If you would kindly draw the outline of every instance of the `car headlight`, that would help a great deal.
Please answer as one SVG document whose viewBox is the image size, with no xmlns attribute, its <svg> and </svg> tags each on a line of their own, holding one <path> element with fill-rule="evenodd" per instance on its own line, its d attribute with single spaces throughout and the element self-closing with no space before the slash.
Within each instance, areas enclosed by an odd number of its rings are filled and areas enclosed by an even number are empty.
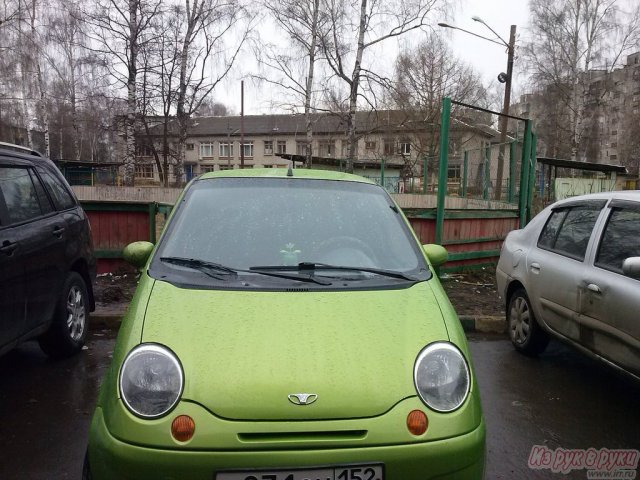
<svg viewBox="0 0 640 480">
<path fill-rule="evenodd" d="M 421 400 L 430 408 L 439 412 L 450 412 L 460 407 L 467 398 L 470 388 L 470 372 L 466 361 L 459 349 L 452 344 L 444 342 L 437 342 L 429 345 L 422 350 L 416 360 L 414 368 L 414 383 Z"/>
<path fill-rule="evenodd" d="M 121 397 L 126 406 L 133 414 L 145 418 L 157 418 L 169 412 L 176 404 L 181 396 L 184 381 L 182 368 L 176 356 L 165 347 L 155 344 L 142 344 L 131 350 L 124 361 L 120 373 L 119 381 Z"/>
</svg>

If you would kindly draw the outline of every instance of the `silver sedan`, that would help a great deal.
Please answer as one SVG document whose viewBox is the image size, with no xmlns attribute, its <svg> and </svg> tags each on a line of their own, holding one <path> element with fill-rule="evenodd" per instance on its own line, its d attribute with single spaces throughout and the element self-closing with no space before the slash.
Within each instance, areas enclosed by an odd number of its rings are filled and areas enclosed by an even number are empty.
<svg viewBox="0 0 640 480">
<path fill-rule="evenodd" d="M 496 272 L 499 293 L 506 303 L 506 313 L 510 338 L 516 349 L 524 354 L 537 355 L 545 349 L 551 336 L 557 337 L 586 353 L 640 380 L 640 191 L 629 191 L 585 195 L 557 202 L 541 212 L 523 229 L 511 232 L 505 240 Z"/>
</svg>

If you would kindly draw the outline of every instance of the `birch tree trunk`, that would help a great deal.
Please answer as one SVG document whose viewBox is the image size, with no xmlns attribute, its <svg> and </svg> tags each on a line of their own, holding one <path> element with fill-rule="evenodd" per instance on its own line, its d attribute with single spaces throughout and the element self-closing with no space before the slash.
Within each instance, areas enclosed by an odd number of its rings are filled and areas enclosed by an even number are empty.
<svg viewBox="0 0 640 480">
<path fill-rule="evenodd" d="M 128 0 L 129 26 L 129 54 L 127 88 L 127 109 L 125 129 L 126 140 L 125 149 L 124 173 L 123 182 L 125 186 L 134 186 L 136 143 L 135 141 L 137 108 L 136 95 L 137 68 L 138 44 L 138 0 Z"/>
</svg>

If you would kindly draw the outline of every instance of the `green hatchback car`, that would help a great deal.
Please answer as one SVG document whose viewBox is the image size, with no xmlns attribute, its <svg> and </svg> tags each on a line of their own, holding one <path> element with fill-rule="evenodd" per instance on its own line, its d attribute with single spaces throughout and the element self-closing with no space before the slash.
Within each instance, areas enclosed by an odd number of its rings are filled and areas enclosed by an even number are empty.
<svg viewBox="0 0 640 480">
<path fill-rule="evenodd" d="M 485 454 L 485 426 L 467 344 L 459 320 L 433 270 L 446 259 L 446 250 L 436 245 L 421 246 L 400 209 L 385 190 L 366 179 L 342 173 L 301 169 L 256 169 L 207 173 L 191 182 L 180 197 L 157 246 L 142 241 L 128 246 L 124 257 L 142 270 L 140 282 L 119 334 L 110 368 L 105 376 L 92 422 L 83 473 L 84 479 L 321 480 L 482 479 Z"/>
</svg>

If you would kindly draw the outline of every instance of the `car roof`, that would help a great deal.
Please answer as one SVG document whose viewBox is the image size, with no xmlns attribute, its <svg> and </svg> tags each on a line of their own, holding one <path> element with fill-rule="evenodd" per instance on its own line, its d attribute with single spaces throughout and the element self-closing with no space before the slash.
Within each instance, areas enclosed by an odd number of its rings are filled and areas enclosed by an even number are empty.
<svg viewBox="0 0 640 480">
<path fill-rule="evenodd" d="M 553 204 L 553 207 L 557 207 L 569 203 L 592 200 L 605 200 L 616 199 L 640 202 L 640 190 L 627 190 L 623 191 L 616 191 L 597 193 L 575 196 L 559 201 Z"/>
<path fill-rule="evenodd" d="M 366 178 L 356 175 L 341 172 L 326 170 L 317 170 L 302 168 L 297 168 L 292 170 L 292 176 L 288 176 L 288 169 L 284 168 L 251 168 L 247 169 L 238 169 L 210 172 L 201 175 L 198 179 L 225 178 L 299 178 L 315 180 L 326 180 L 345 181 L 374 184 L 375 182 Z"/>
</svg>

